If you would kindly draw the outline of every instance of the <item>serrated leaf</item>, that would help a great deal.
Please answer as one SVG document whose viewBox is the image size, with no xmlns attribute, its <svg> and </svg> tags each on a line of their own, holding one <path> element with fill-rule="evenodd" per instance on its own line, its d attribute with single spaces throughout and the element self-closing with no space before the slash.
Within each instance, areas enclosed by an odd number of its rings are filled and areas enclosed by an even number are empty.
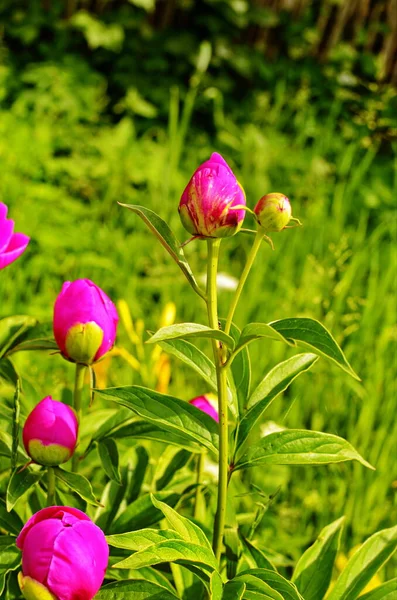
<svg viewBox="0 0 397 600">
<path fill-rule="evenodd" d="M 143 529 L 137 531 L 107 536 L 106 539 L 109 545 L 118 548 L 134 551 L 139 551 L 164 541 L 172 539 L 182 539 L 179 533 L 173 530 L 147 529 Z"/>
<path fill-rule="evenodd" d="M 198 373 L 206 382 L 213 391 L 217 391 L 216 374 L 215 367 L 213 363 L 204 353 L 191 343 L 181 339 L 175 339 L 173 340 L 162 341 L 158 344 L 164 351 L 178 358 Z"/>
<path fill-rule="evenodd" d="M 54 470 L 57 477 L 61 481 L 68 487 L 75 492 L 84 500 L 88 503 L 95 506 L 100 506 L 100 504 L 95 497 L 92 488 L 91 484 L 87 478 L 80 474 L 67 471 L 59 467 L 55 467 Z"/>
<path fill-rule="evenodd" d="M 116 388 L 108 388 L 104 390 L 98 390 L 96 393 L 129 408 L 141 417 L 159 427 L 202 445 L 217 454 L 219 436 L 217 423 L 209 416 L 186 402 L 174 397 L 156 392 L 152 390 L 138 386 L 128 386 Z"/>
<path fill-rule="evenodd" d="M 153 582 L 136 579 L 134 580 L 129 580 L 113 582 L 102 587 L 95 597 L 95 600 L 131 600 L 132 598 L 135 600 L 174 600 L 178 597 L 173 594 L 167 589 Z"/>
<path fill-rule="evenodd" d="M 183 540 L 196 544 L 205 548 L 212 554 L 213 554 L 211 545 L 206 536 L 199 526 L 188 519 L 178 514 L 173 508 L 157 499 L 153 494 L 152 497 L 152 501 L 155 507 L 161 510 L 170 527 L 180 535 Z"/>
<path fill-rule="evenodd" d="M 205 299 L 205 295 L 198 285 L 180 243 L 166 222 L 153 211 L 147 208 L 142 206 L 119 203 L 122 206 L 138 214 L 149 228 L 156 236 L 160 242 L 170 255 L 179 267 L 195 292 L 201 297 Z"/>
<path fill-rule="evenodd" d="M 229 349 L 233 350 L 235 345 L 233 338 L 222 331 L 218 329 L 212 329 L 205 325 L 194 323 L 183 323 L 179 324 L 176 324 L 159 329 L 147 342 L 151 344 L 158 343 L 162 341 L 173 340 L 173 339 L 202 338 L 214 339 L 219 341 L 226 345 Z"/>
<path fill-rule="evenodd" d="M 280 394 L 287 389 L 292 382 L 302 373 L 308 370 L 314 365 L 318 358 L 315 354 L 299 354 L 277 365 L 271 370 L 259 384 L 252 394 L 248 402 L 248 410 L 244 415 L 239 425 L 236 446 L 236 450 L 240 449 L 245 442 L 250 432 L 274 399 Z"/>
<path fill-rule="evenodd" d="M 119 456 L 117 446 L 115 442 L 112 438 L 105 438 L 98 443 L 98 451 L 101 461 L 103 467 L 105 471 L 109 478 L 117 482 L 117 483 L 121 483 L 121 479 L 119 467 Z"/>
<path fill-rule="evenodd" d="M 232 581 L 227 582 L 225 586 L 223 591 L 222 600 L 242 600 L 244 596 L 244 593 L 246 589 L 246 584 L 242 581 Z"/>
<path fill-rule="evenodd" d="M 130 557 L 114 565 L 115 568 L 136 569 L 157 564 L 168 562 L 176 562 L 179 564 L 192 564 L 201 567 L 205 566 L 212 570 L 217 570 L 217 562 L 212 552 L 202 546 L 181 540 L 166 540 L 141 551 L 137 552 Z"/>
<path fill-rule="evenodd" d="M 355 600 L 367 584 L 382 566 L 392 555 L 395 551 L 397 547 L 397 525 L 395 527 L 379 531 L 366 540 L 358 550 L 353 555 L 337 580 L 327 600 Z"/>
<path fill-rule="evenodd" d="M 14 470 L 8 483 L 6 497 L 6 503 L 7 511 L 10 512 L 20 498 L 26 494 L 44 475 L 44 471 L 34 471 L 26 467 L 24 470 L 20 470 L 16 469 Z"/>
<path fill-rule="evenodd" d="M 275 321 L 269 324 L 272 328 L 288 340 L 293 340 L 299 346 L 317 353 L 331 360 L 355 379 L 360 380 L 348 362 L 344 354 L 339 346 L 328 330 L 320 323 L 314 319 L 306 318 L 292 318 Z"/>
<path fill-rule="evenodd" d="M 299 560 L 295 568 L 292 580 L 306 600 L 321 600 L 325 595 L 331 581 L 334 563 L 340 544 L 341 535 L 345 518 L 342 517 L 324 528 L 313 545 L 308 548 Z"/>
<path fill-rule="evenodd" d="M 395 578 L 381 585 L 367 593 L 361 596 L 360 595 L 360 600 L 395 600 L 397 596 L 397 578 Z"/>
<path fill-rule="evenodd" d="M 336 463 L 352 460 L 356 460 L 368 468 L 374 468 L 344 439 L 334 435 L 325 433 L 305 430 L 294 430 L 290 429 L 276 432 L 262 438 L 258 443 L 251 445 L 235 466 L 235 470 L 268 464 L 279 465 L 316 465 Z"/>
</svg>

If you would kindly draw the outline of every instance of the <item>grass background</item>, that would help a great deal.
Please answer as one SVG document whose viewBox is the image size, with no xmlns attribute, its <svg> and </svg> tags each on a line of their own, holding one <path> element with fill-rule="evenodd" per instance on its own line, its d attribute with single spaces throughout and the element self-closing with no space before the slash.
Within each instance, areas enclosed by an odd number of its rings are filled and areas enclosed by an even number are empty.
<svg viewBox="0 0 397 600">
<path fill-rule="evenodd" d="M 194 169 L 214 151 L 222 152 L 245 189 L 250 207 L 266 192 L 281 191 L 290 198 L 294 213 L 305 226 L 273 235 L 275 251 L 262 247 L 235 318 L 240 327 L 251 321 L 269 321 L 296 315 L 320 319 L 332 332 L 363 381 L 355 382 L 322 360 L 272 405 L 267 418 L 282 426 L 311 428 L 343 436 L 377 469 L 373 472 L 351 464 L 312 468 L 277 468 L 253 474 L 253 481 L 269 495 L 281 488 L 266 514 L 261 531 L 264 542 L 277 551 L 289 553 L 294 559 L 325 525 L 345 513 L 347 520 L 346 551 L 379 529 L 395 522 L 396 457 L 395 248 L 396 149 L 391 135 L 393 91 L 389 83 L 360 75 L 359 100 L 347 98 L 342 84 L 330 89 L 320 83 L 334 81 L 325 68 L 337 70 L 337 62 L 326 67 L 298 63 L 289 55 L 282 57 L 284 73 L 279 65 L 269 66 L 268 84 L 260 83 L 240 99 L 228 86 L 238 76 L 216 68 L 214 46 L 201 41 L 176 73 L 155 81 L 156 69 L 144 65 L 134 87 L 117 88 L 114 72 L 122 71 L 123 48 L 91 47 L 84 26 L 80 46 L 66 54 L 58 39 L 52 57 L 40 36 L 28 42 L 15 34 L 15 13 L 8 13 L 9 25 L 2 43 L 3 65 L 0 69 L 0 199 L 7 204 L 18 229 L 33 238 L 25 255 L 1 274 L 0 291 L 2 316 L 21 313 L 51 321 L 53 303 L 63 281 L 83 277 L 92 279 L 116 301 L 125 299 L 135 323 L 142 319 L 144 331 L 157 329 L 165 304 L 176 303 L 176 321 L 205 321 L 204 309 L 173 263 L 136 215 L 117 205 L 117 201 L 146 205 L 166 219 L 181 241 L 187 238 L 176 213 L 180 195 Z M 25 379 L 25 403 L 30 406 L 47 394 L 60 398 L 71 387 L 72 367 L 59 358 L 30 353 L 16 357 Z M 207 391 L 197 376 L 172 359 L 169 392 L 187 400 Z M 250 347 L 255 383 L 278 361 L 287 357 L 289 350 L 264 340 Z M 221 271 L 239 277 L 251 240 L 241 234 L 222 243 Z M 107 385 L 141 383 L 143 377 L 119 358 L 113 358 L 107 377 Z M 185 249 L 197 277 L 205 274 L 205 244 L 196 240 Z M 111 24 L 123 23 L 116 10 L 102 17 L 108 35 Z M 169 59 L 157 37 L 151 52 L 160 62 Z M 121 324 L 117 344 L 133 352 L 126 330 Z M 232 292 L 220 290 L 220 310 L 225 316 Z M 36 50 L 28 59 L 21 50 L 15 59 L 15 45 Z M 241 511 L 248 510 L 251 500 L 241 500 Z M 180 38 L 171 27 L 168 42 Z M 42 28 L 26 13 L 32 27 Z M 145 11 L 132 6 L 139 16 Z M 131 77 L 140 69 L 134 64 Z M 114 71 L 106 70 L 114 62 Z"/>
</svg>

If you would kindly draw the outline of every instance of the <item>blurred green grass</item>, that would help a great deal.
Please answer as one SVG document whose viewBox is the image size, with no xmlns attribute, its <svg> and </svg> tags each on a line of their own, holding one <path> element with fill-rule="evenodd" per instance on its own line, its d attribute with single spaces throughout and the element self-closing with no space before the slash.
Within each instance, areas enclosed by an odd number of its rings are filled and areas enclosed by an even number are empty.
<svg viewBox="0 0 397 600">
<path fill-rule="evenodd" d="M 263 246 L 252 272 L 236 317 L 237 324 L 295 316 L 319 318 L 333 333 L 363 382 L 354 381 L 322 361 L 273 404 L 267 418 L 287 427 L 306 427 L 346 437 L 376 469 L 373 473 L 353 464 L 309 469 L 278 469 L 253 474 L 253 480 L 270 495 L 281 484 L 281 490 L 266 517 L 262 536 L 279 552 L 287 547 L 294 557 L 322 527 L 343 514 L 347 514 L 348 549 L 379 528 L 390 526 L 395 516 L 396 461 L 395 314 L 396 255 L 392 245 L 396 234 L 393 203 L 397 190 L 396 172 L 389 152 L 373 139 L 341 131 L 338 100 L 332 101 L 327 119 L 303 96 L 289 97 L 281 81 L 276 94 L 261 108 L 261 97 L 249 123 L 238 126 L 214 104 L 215 137 L 196 125 L 194 111 L 195 96 L 190 97 L 185 124 L 178 118 L 176 89 L 170 90 L 169 127 L 151 126 L 144 130 L 130 115 L 113 124 L 101 116 L 103 91 L 100 80 L 89 77 L 83 89 L 65 76 L 58 88 L 50 84 L 36 94 L 24 92 L 9 110 L 0 111 L 0 199 L 7 203 L 17 228 L 33 237 L 27 253 L 0 277 L 1 315 L 25 313 L 50 321 L 53 303 L 64 280 L 87 276 L 101 286 L 114 300 L 126 299 L 134 320 L 142 317 L 148 330 L 156 329 L 164 303 L 172 301 L 177 304 L 177 320 L 206 322 L 204 310 L 168 256 L 135 215 L 117 205 L 117 201 L 146 205 L 167 220 L 181 241 L 187 238 L 177 215 L 178 198 L 195 167 L 217 149 L 229 161 L 245 189 L 250 207 L 268 191 L 280 191 L 289 196 L 295 214 L 305 226 L 274 235 L 275 251 Z M 72 381 L 71 367 L 59 358 L 29 353 L 16 358 L 30 387 L 24 388 L 30 404 L 48 394 L 59 397 Z M 221 270 L 238 278 L 251 240 L 240 235 L 223 243 Z M 277 344 L 262 341 L 252 346 L 251 354 L 256 380 L 289 352 Z M 206 391 L 197 377 L 173 360 L 170 392 L 187 399 Z M 109 384 L 140 383 L 138 376 L 122 362 L 113 360 Z M 205 272 L 205 244 L 196 241 L 185 249 L 198 277 Z M 221 314 L 225 315 L 230 292 L 220 291 Z M 127 335 L 120 328 L 119 343 L 128 347 Z"/>
</svg>

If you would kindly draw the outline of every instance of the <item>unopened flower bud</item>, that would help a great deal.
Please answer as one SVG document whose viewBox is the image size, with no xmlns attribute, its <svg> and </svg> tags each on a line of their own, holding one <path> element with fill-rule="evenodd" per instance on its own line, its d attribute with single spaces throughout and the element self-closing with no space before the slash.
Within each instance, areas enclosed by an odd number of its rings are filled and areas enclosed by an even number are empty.
<svg viewBox="0 0 397 600">
<path fill-rule="evenodd" d="M 53 326 L 55 339 L 63 356 L 73 362 L 89 365 L 98 360 L 112 348 L 115 341 L 118 318 L 117 310 L 113 303 L 105 293 L 89 279 L 80 279 L 73 282 L 65 282 L 55 302 L 54 311 Z"/>
<path fill-rule="evenodd" d="M 203 395 L 192 399 L 189 403 L 207 414 L 211 417 L 217 422 L 219 422 L 218 412 L 211 402 L 212 394 Z"/>
<path fill-rule="evenodd" d="M 195 236 L 209 238 L 220 238 L 232 236 L 241 228 L 245 214 L 244 208 L 234 208 L 246 205 L 245 194 L 232 171 L 222 156 L 214 152 L 209 159 L 197 168 L 182 195 L 179 206 L 180 217 L 183 225 L 189 233 Z"/>
<path fill-rule="evenodd" d="M 74 410 L 67 405 L 48 396 L 38 403 L 27 418 L 23 430 L 23 441 L 26 451 L 33 461 L 40 465 L 49 466 L 55 466 L 64 463 L 70 459 L 74 451 L 77 442 L 78 428 L 78 422 Z"/>
<path fill-rule="evenodd" d="M 109 550 L 104 533 L 86 514 L 75 508 L 64 506 L 53 506 L 39 511 L 32 516 L 22 529 L 16 541 L 16 545 L 22 552 L 22 572 L 18 577 L 21 590 L 26 600 L 92 600 L 98 591 L 103 581 L 108 563 Z"/>
<path fill-rule="evenodd" d="M 291 206 L 288 198 L 283 193 L 269 193 L 261 198 L 256 205 L 254 209 L 258 223 L 264 232 L 264 233 L 275 232 L 279 232 L 286 227 L 291 218 Z"/>
</svg>

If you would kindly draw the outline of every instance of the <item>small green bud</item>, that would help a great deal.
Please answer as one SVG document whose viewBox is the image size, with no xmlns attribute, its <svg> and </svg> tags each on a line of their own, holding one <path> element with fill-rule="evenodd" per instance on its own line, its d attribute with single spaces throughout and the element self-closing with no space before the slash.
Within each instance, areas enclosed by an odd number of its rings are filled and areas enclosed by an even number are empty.
<svg viewBox="0 0 397 600">
<path fill-rule="evenodd" d="M 274 232 L 279 232 L 287 226 L 291 218 L 291 206 L 288 198 L 283 193 L 269 193 L 260 199 L 254 209 L 257 218 L 257 222 L 265 233 Z"/>
<path fill-rule="evenodd" d="M 93 321 L 82 324 L 81 322 L 73 326 L 68 330 L 65 344 L 68 357 L 74 362 L 88 365 L 92 363 L 102 343 L 104 334 L 103 329 Z"/>
<path fill-rule="evenodd" d="M 34 579 L 28 576 L 24 577 L 21 571 L 18 574 L 18 580 L 19 586 L 23 596 L 27 600 L 57 600 L 56 598 L 45 586 Z"/>
</svg>

